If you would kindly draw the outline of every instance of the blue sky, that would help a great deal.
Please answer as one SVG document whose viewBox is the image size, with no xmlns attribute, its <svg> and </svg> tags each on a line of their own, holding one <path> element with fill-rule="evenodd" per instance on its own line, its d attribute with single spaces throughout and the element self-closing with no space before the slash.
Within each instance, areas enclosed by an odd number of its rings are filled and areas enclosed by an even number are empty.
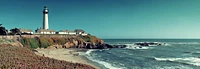
<svg viewBox="0 0 200 69">
<path fill-rule="evenodd" d="M 50 29 L 59 30 L 67 29 L 72 30 L 76 29 L 76 28 L 80 29 L 84 29 L 85 31 L 97 36 L 101 38 L 200 38 L 200 0 L 0 0 L 0 23 L 8 29 L 12 28 L 17 27 L 35 30 L 37 28 L 42 26 L 42 11 L 45 4 L 49 9 L 49 25 Z"/>
</svg>

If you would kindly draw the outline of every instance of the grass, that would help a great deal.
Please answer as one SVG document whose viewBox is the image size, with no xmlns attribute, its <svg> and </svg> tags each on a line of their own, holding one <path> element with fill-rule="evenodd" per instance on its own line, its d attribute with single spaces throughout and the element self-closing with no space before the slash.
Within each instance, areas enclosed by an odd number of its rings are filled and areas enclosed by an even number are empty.
<svg viewBox="0 0 200 69">
<path fill-rule="evenodd" d="M 28 46 L 33 49 L 35 49 L 39 47 L 39 43 L 36 39 L 32 38 L 27 38 L 29 39 L 25 38 L 23 39 L 20 40 L 20 41 L 23 46 Z"/>
</svg>

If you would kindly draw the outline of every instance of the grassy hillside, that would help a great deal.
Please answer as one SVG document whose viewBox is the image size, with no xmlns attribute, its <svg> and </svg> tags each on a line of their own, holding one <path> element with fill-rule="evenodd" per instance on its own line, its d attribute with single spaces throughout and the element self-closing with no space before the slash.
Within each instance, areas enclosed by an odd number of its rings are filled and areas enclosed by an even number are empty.
<svg viewBox="0 0 200 69">
<path fill-rule="evenodd" d="M 19 41 L 21 42 L 23 46 L 27 46 L 34 49 L 39 47 L 40 48 L 47 48 L 49 46 L 58 44 L 59 45 L 63 45 L 67 43 L 67 42 L 74 43 L 74 41 L 77 41 L 79 45 L 80 44 L 87 42 L 90 42 L 94 44 L 101 43 L 102 43 L 102 40 L 96 37 L 91 35 L 86 35 L 88 36 L 83 36 L 69 37 L 71 36 L 67 37 L 63 38 L 65 37 L 52 37 L 48 38 L 50 37 L 45 37 L 31 38 L 23 38 Z M 75 43 L 74 45 L 76 45 Z"/>
<path fill-rule="evenodd" d="M 33 53 L 30 49 L 23 47 L 10 46 L 0 45 L 0 69 L 94 69 L 94 68 L 88 65 L 76 63 L 74 63 L 58 60 L 46 57 L 40 56 L 39 56 Z M 32 42 L 33 42 L 36 40 L 32 39 L 27 39 L 29 40 L 25 40 L 25 43 L 32 45 L 37 45 L 37 42 L 33 43 L 29 43 Z"/>
</svg>

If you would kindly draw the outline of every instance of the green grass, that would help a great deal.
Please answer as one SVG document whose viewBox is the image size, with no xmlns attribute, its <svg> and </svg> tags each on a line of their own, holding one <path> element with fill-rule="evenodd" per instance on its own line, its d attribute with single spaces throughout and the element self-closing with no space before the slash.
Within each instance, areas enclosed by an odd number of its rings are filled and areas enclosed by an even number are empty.
<svg viewBox="0 0 200 69">
<path fill-rule="evenodd" d="M 37 40 L 34 38 L 24 38 L 20 40 L 20 41 L 23 46 L 28 46 L 33 49 L 35 49 L 39 47 L 39 43 L 38 40 Z"/>
<path fill-rule="evenodd" d="M 47 48 L 49 46 L 57 44 L 59 45 L 63 45 L 68 42 L 73 42 L 73 40 L 77 40 L 79 43 L 88 42 L 97 43 L 101 42 L 101 39 L 98 38 L 94 36 L 89 35 L 85 36 L 80 36 L 82 35 L 75 37 L 44 37 L 30 38 L 23 38 L 19 41 L 24 45 L 22 46 L 28 46 L 30 48 L 34 49 L 39 47 L 40 48 Z"/>
</svg>

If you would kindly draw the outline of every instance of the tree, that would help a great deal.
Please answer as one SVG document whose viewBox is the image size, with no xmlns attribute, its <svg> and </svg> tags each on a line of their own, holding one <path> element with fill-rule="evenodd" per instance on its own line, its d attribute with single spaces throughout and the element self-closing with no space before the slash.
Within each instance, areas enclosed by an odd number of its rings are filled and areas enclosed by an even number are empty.
<svg viewBox="0 0 200 69">
<path fill-rule="evenodd" d="M 14 29 L 10 29 L 11 33 L 11 34 L 15 35 L 20 33 L 20 30 L 17 28 L 12 28 Z"/>
<path fill-rule="evenodd" d="M 6 28 L 1 25 L 3 24 L 0 24 L 0 35 L 7 35 L 8 30 L 6 30 Z"/>
</svg>

